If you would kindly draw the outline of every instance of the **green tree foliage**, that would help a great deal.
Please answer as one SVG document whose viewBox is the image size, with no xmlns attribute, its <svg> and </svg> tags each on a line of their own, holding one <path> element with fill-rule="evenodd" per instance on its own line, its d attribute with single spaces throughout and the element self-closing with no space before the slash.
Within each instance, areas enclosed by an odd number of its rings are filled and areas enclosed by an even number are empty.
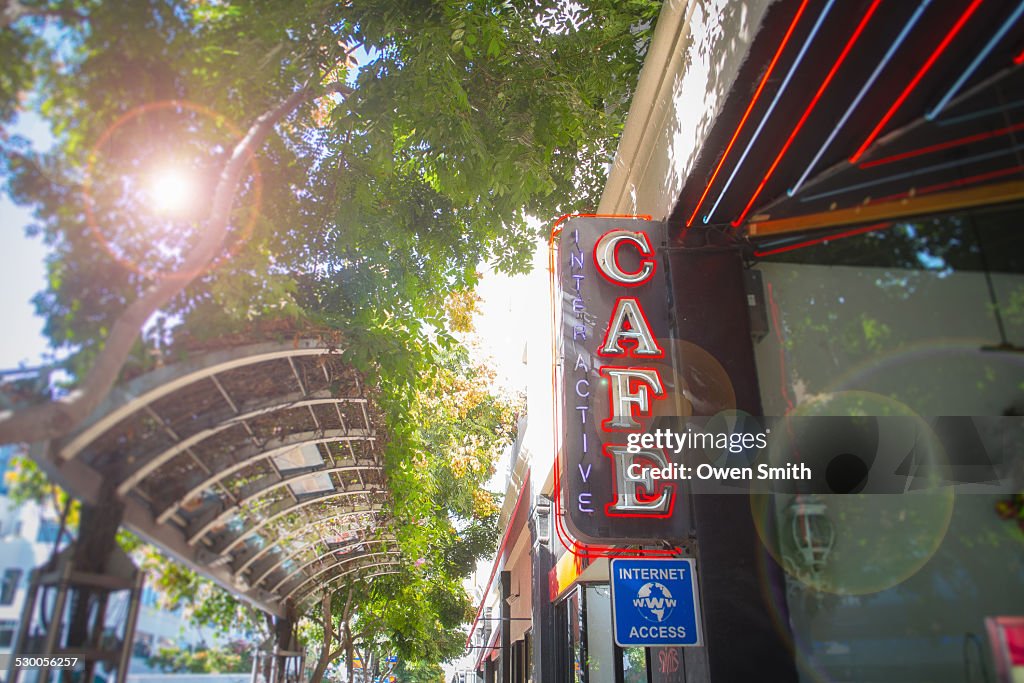
<svg viewBox="0 0 1024 683">
<path fill-rule="evenodd" d="M 185 617 L 193 624 L 214 627 L 221 633 L 237 632 L 241 629 L 251 633 L 254 641 L 261 640 L 269 635 L 268 625 L 263 614 L 247 603 L 241 601 L 217 585 L 185 566 L 167 557 L 156 548 L 137 541 L 132 553 L 141 568 L 146 572 L 148 584 L 158 591 L 161 608 L 169 610 L 182 609 Z M 126 546 L 122 538 L 121 546 Z"/>
<path fill-rule="evenodd" d="M 160 647 L 154 655 L 147 659 L 148 665 L 161 671 L 171 673 L 230 673 L 252 671 L 252 645 L 243 641 L 234 641 L 222 647 L 208 648 L 183 649 L 175 647 Z"/>
<path fill-rule="evenodd" d="M 78 502 L 70 498 L 64 490 L 51 482 L 44 472 L 38 467 L 34 461 L 24 456 L 19 456 L 12 459 L 9 470 L 5 475 L 8 498 L 17 506 L 31 501 L 41 506 L 50 506 L 56 514 L 63 514 L 65 527 L 73 529 L 77 527 L 79 521 L 80 509 Z"/>
<path fill-rule="evenodd" d="M 411 661 L 435 662 L 457 653 L 468 604 L 459 582 L 495 544 L 497 500 L 482 490 L 497 455 L 513 435 L 517 404 L 494 396 L 446 330 L 466 326 L 450 304 L 473 288 L 484 260 L 509 273 L 526 269 L 533 238 L 527 215 L 548 219 L 563 213 L 595 208 L 660 4 L 653 0 L 530 1 L 378 0 L 235 3 L 229 0 L 28 0 L 5 12 L 0 65 L 0 126 L 10 121 L 24 91 L 35 87 L 34 103 L 53 129 L 58 145 L 43 154 L 15 136 L 0 136 L 7 193 L 36 212 L 30 231 L 50 246 L 48 285 L 35 301 L 54 349 L 70 353 L 69 370 L 81 380 L 100 352 L 120 338 L 119 315 L 160 283 L 179 282 L 182 288 L 153 314 L 125 372 L 138 372 L 186 354 L 196 341 L 220 339 L 284 318 L 294 330 L 340 329 L 346 358 L 364 372 L 384 413 L 388 444 L 385 456 L 400 546 L 409 561 L 397 577 L 383 577 L 361 592 L 352 619 L 352 642 L 375 656 L 395 651 Z M 157 208 L 151 177 L 169 166 L 193 181 L 194 200 Z M 215 237 L 223 253 L 210 267 L 183 268 L 191 253 Z M 245 130 L 271 112 L 279 114 L 270 134 L 249 147 L 239 142 Z M 198 586 L 193 576 L 168 569 L 166 587 L 183 595 Z M 210 596 L 211 619 L 231 618 L 234 601 Z M 233 153 L 246 161 L 236 187 L 222 179 Z M 234 196 L 221 223 L 209 216 L 226 186 Z M 357 75 L 353 55 L 365 56 Z"/>
<path fill-rule="evenodd" d="M 394 674 L 398 683 L 444 683 L 445 679 L 442 667 L 437 662 L 400 660 L 395 669 Z"/>
<path fill-rule="evenodd" d="M 241 128 L 300 88 L 343 81 L 352 74 L 351 53 L 358 47 L 370 56 L 347 95 L 325 97 L 296 107 L 252 161 L 249 179 L 243 182 L 227 240 L 230 257 L 202 275 L 163 312 L 166 320 L 183 320 L 193 334 L 218 334 L 226 324 L 282 313 L 326 322 L 421 338 L 424 324 L 440 328 L 447 296 L 475 284 L 477 264 L 488 259 L 511 271 L 525 269 L 530 238 L 526 214 L 547 218 L 596 205 L 659 3 L 603 0 L 574 11 L 558 3 L 362 2 L 259 3 L 120 1 L 64 6 L 76 20 L 63 20 L 47 40 L 39 39 L 42 9 L 3 29 L 15 37 L 35 37 L 32 66 L 42 110 L 60 140 L 53 153 L 37 155 L 16 139 L 6 141 L 8 189 L 17 200 L 38 208 L 33 229 L 52 246 L 49 289 L 36 300 L 54 346 L 78 352 L 78 370 L 85 368 L 116 316 L 155 276 L 175 269 L 204 228 L 200 209 L 169 218 L 149 211 L 145 189 L 147 174 L 162 164 L 174 164 L 197 180 L 200 208 L 206 205 L 228 148 Z M 19 75 L 23 61 L 4 61 L 7 80 L 23 89 L 31 79 Z"/>
<path fill-rule="evenodd" d="M 435 357 L 435 362 L 422 371 L 412 389 L 401 382 L 387 381 L 388 373 L 380 374 L 381 391 L 397 393 L 381 403 L 391 409 L 386 460 L 398 540 L 405 559 L 397 574 L 378 577 L 369 585 L 354 587 L 350 603 L 347 588 L 339 589 L 326 609 L 322 602 L 312 611 L 306 633 L 311 661 L 325 661 L 318 672 L 340 657 L 351 663 L 350 651 L 364 662 L 381 661 L 392 654 L 412 661 L 439 662 L 461 654 L 465 636 L 460 627 L 472 616 L 472 606 L 461 584 L 481 558 L 491 556 L 497 544 L 497 499 L 484 488 L 503 449 L 511 443 L 522 402 L 497 395 L 487 387 L 491 378 L 485 369 L 472 364 L 462 348 Z M 331 614 L 332 624 L 329 630 L 323 620 L 325 610 Z"/>
</svg>

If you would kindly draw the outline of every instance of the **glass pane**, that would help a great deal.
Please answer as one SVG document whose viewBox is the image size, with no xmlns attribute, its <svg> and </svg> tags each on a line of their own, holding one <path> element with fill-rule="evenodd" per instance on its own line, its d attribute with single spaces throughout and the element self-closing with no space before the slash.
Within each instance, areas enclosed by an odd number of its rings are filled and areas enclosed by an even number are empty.
<svg viewBox="0 0 1024 683">
<path fill-rule="evenodd" d="M 769 415 L 809 412 L 812 406 L 835 406 L 829 414 L 1024 415 L 1024 354 L 1006 352 L 1005 345 L 1024 346 L 1024 244 L 1021 234 L 1022 206 L 996 208 L 898 222 L 867 233 L 775 254 L 755 266 L 764 276 L 771 332 L 755 346 L 764 412 Z M 791 623 L 804 681 L 839 680 L 902 683 L 960 681 L 991 653 L 984 619 L 993 616 L 1024 613 L 1024 549 L 1016 522 L 999 518 L 1000 496 L 956 493 L 946 489 L 902 495 L 778 496 L 755 505 L 760 520 L 770 519 L 775 528 L 774 550 L 786 571 L 786 600 L 776 608 Z M 777 241 L 775 248 L 796 244 L 790 239 Z"/>
<path fill-rule="evenodd" d="M 610 590 L 609 585 L 588 585 L 586 589 L 587 658 L 589 683 L 615 683 L 614 645 L 612 637 Z"/>
<path fill-rule="evenodd" d="M 624 673 L 624 683 L 647 683 L 648 678 L 647 673 L 646 653 L 644 648 L 640 647 L 622 648 L 623 667 Z"/>
<path fill-rule="evenodd" d="M 963 681 L 965 668 L 990 657 L 984 619 L 991 616 L 1024 614 L 1024 554 L 1017 524 L 998 518 L 992 496 L 964 495 L 936 494 L 819 496 L 835 526 L 835 540 L 824 566 L 816 572 L 808 567 L 794 550 L 794 508 L 784 495 L 777 498 L 774 510 L 779 531 L 782 561 L 786 569 L 786 606 L 796 639 L 803 681 L 834 680 L 937 683 Z"/>
<path fill-rule="evenodd" d="M 578 588 L 572 594 L 567 601 L 568 615 L 568 641 L 570 649 L 571 674 L 569 679 L 575 683 L 586 683 L 586 671 L 583 660 L 583 646 L 582 642 L 583 626 L 583 613 Z"/>
</svg>

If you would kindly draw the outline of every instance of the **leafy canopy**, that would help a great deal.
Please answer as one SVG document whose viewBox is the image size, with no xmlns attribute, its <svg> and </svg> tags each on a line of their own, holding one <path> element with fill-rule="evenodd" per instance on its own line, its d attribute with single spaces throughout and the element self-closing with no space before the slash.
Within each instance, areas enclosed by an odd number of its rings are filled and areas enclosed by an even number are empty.
<svg viewBox="0 0 1024 683">
<path fill-rule="evenodd" d="M 128 371 L 135 372 L 187 353 L 190 343 L 244 333 L 255 324 L 285 318 L 294 329 L 341 329 L 347 356 L 377 389 L 388 432 L 387 467 L 402 553 L 415 560 L 394 577 L 382 577 L 360 594 L 352 625 L 363 649 L 400 654 L 410 662 L 437 662 L 462 650 L 458 629 L 471 607 L 459 583 L 495 544 L 496 501 L 482 489 L 498 452 L 512 437 L 517 405 L 484 391 L 485 378 L 461 355 L 446 329 L 467 324 L 458 304 L 476 284 L 482 261 L 511 273 L 526 269 L 533 238 L 526 216 L 544 218 L 595 208 L 660 4 L 654 0 L 524 1 L 327 0 L 234 2 L 222 0 L 32 0 L 19 3 L 0 29 L 0 127 L 9 123 L 26 99 L 49 121 L 58 143 L 43 153 L 15 135 L 0 135 L 0 173 L 12 198 L 36 210 L 31 230 L 50 246 L 47 289 L 35 299 L 53 348 L 71 353 L 71 376 L 80 378 L 106 340 L 116 316 L 153 282 L 174 275 L 202 234 L 219 173 L 243 129 L 296 92 L 348 82 L 350 88 L 299 103 L 278 123 L 268 141 L 252 154 L 235 200 L 222 256 L 150 320 Z M 238 614 L 230 599 L 208 595 L 209 620 L 229 620 Z M 153 181 L 171 168 L 192 191 L 169 201 L 167 181 Z M 166 586 L 181 596 L 204 587 L 183 570 Z"/>
<path fill-rule="evenodd" d="M 207 335 L 263 317 L 285 315 L 343 326 L 423 338 L 426 325 L 441 330 L 447 297 L 476 284 L 478 263 L 492 260 L 507 272 L 525 269 L 531 241 L 526 215 L 544 218 L 595 207 L 660 2 L 596 0 L 575 11 L 562 2 L 433 2 L 384 0 L 232 3 L 216 0 L 114 0 L 43 5 L 3 30 L 17 60 L 3 60 L 0 117 L 9 120 L 21 91 L 35 83 L 39 107 L 60 141 L 50 154 L 37 154 L 18 138 L 5 140 L 7 186 L 15 198 L 38 209 L 33 227 L 51 247 L 49 288 L 36 301 L 53 345 L 80 353 L 77 369 L 84 368 L 117 312 L 157 275 L 173 271 L 203 228 L 203 213 L 227 151 L 251 120 L 300 88 L 352 79 L 352 92 L 304 103 L 276 127 L 276 134 L 252 159 L 236 205 L 225 256 L 162 312 L 163 324 L 149 328 L 149 346 L 166 345 L 176 324 Z M 196 197 L 171 217 L 153 210 L 149 180 L 168 166 L 190 179 Z M 65 11 L 55 30 L 45 29 L 43 7 Z M 357 49 L 368 60 L 355 75 L 351 56 Z"/>
</svg>

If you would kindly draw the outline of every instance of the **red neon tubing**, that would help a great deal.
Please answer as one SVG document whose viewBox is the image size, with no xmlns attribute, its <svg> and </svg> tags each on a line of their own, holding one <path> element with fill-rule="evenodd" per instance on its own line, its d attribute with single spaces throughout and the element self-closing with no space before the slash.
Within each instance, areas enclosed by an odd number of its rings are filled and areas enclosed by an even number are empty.
<svg viewBox="0 0 1024 683">
<path fill-rule="evenodd" d="M 989 131 L 939 143 L 878 159 L 865 162 L 859 165 L 862 170 L 931 153 L 997 137 L 1022 130 L 1024 130 L 1023 122 L 997 130 Z"/>
<path fill-rule="evenodd" d="M 915 189 L 914 194 L 920 196 L 951 188 L 963 187 L 985 181 L 1018 173 L 1024 171 L 1024 165 L 1019 165 L 981 173 L 963 178 L 943 182 Z M 895 194 L 881 197 L 872 200 L 869 204 L 874 204 L 910 197 L 910 190 Z"/>
<path fill-rule="evenodd" d="M 881 0 L 874 0 L 864 15 L 839 56 L 828 73 L 798 122 L 794 128 L 740 215 L 732 223 L 732 227 L 738 227 L 742 223 L 795 138 L 810 115 L 847 56 L 863 32 L 868 22 L 880 4 Z"/>
<path fill-rule="evenodd" d="M 888 221 L 808 240 L 795 243 L 764 251 L 754 251 L 754 256 L 760 258 L 811 246 L 825 242 L 835 240 L 888 228 L 893 225 L 893 221 Z M 916 189 L 915 196 L 920 196 L 951 188 L 961 187 L 1018 173 L 1024 173 L 1024 164 L 990 171 L 963 178 L 944 182 Z M 904 198 L 910 195 L 909 191 L 875 199 L 872 203 L 876 203 Z"/>
<path fill-rule="evenodd" d="M 1019 65 L 1024 64 L 1024 49 L 1012 60 L 1015 65 Z"/>
<path fill-rule="evenodd" d="M 856 163 L 876 139 L 919 82 L 935 63 L 983 0 L 974 0 L 967 8 L 905 88 L 854 154 L 849 159 L 850 163 Z"/>
<path fill-rule="evenodd" d="M 707 184 L 703 193 L 697 202 L 691 215 L 686 222 L 687 229 L 691 226 L 702 204 L 709 192 L 754 107 L 758 100 L 761 93 L 769 79 L 797 24 L 808 4 L 808 0 L 804 0 L 798 9 L 776 51 L 750 102 Z"/>
<path fill-rule="evenodd" d="M 755 251 L 754 256 L 759 258 L 787 252 L 811 246 L 825 242 L 836 240 L 880 230 L 893 226 L 893 222 L 888 221 L 846 231 L 804 241 L 764 251 Z"/>
</svg>

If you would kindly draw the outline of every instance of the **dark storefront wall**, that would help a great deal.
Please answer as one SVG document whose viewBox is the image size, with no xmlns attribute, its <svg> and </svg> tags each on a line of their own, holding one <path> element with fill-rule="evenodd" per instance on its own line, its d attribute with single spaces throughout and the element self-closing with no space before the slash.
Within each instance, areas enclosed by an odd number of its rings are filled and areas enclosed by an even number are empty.
<svg viewBox="0 0 1024 683">
<path fill-rule="evenodd" d="M 523 529 L 519 540 L 510 554 L 508 613 L 510 618 L 507 625 L 508 635 L 509 680 L 513 683 L 529 683 L 532 679 L 532 659 L 529 655 L 533 616 L 533 560 L 529 529 Z"/>
</svg>

